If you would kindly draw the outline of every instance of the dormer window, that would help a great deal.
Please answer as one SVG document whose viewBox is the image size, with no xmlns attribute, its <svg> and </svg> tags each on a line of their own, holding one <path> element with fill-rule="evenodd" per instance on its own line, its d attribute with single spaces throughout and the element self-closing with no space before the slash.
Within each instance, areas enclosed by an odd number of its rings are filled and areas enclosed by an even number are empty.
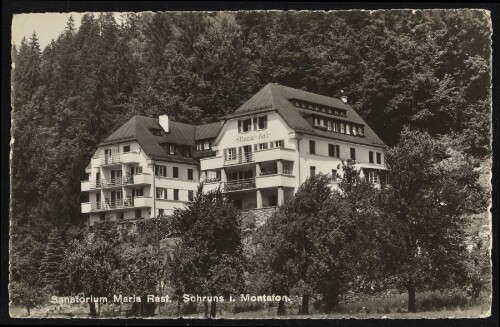
<svg viewBox="0 0 500 327">
<path fill-rule="evenodd" d="M 158 136 L 162 136 L 161 129 L 150 129 L 153 135 Z"/>
<path fill-rule="evenodd" d="M 169 148 L 169 153 L 170 155 L 174 155 L 175 153 L 175 146 L 173 145 L 169 145 L 168 150 Z"/>
<path fill-rule="evenodd" d="M 251 119 L 246 119 L 244 120 L 239 120 L 238 123 L 238 127 L 239 133 L 244 133 L 249 132 L 251 131 L 251 127 L 252 123 Z"/>
<path fill-rule="evenodd" d="M 256 124 L 255 129 L 258 130 L 266 129 L 267 127 L 267 116 L 263 116 L 255 118 L 254 119 Z"/>
</svg>

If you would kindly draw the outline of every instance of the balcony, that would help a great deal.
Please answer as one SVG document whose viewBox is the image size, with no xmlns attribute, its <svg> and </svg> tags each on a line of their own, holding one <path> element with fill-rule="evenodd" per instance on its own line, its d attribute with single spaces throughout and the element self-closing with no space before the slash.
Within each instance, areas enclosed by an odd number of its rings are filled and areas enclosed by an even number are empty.
<svg viewBox="0 0 500 327">
<path fill-rule="evenodd" d="M 122 153 L 111 155 L 106 155 L 101 157 L 93 158 L 92 166 L 95 167 L 100 166 L 98 165 L 105 166 L 119 165 L 122 163 L 139 163 L 139 159 L 140 157 L 139 152 L 125 152 L 127 153 Z"/>
<path fill-rule="evenodd" d="M 139 196 L 133 198 L 132 201 L 134 207 L 152 207 L 152 205 L 153 199 L 150 197 Z"/>
<path fill-rule="evenodd" d="M 244 179 L 229 181 L 224 183 L 224 192 L 228 192 L 246 190 L 253 189 L 256 187 L 255 178 L 247 178 L 249 179 Z"/>
<path fill-rule="evenodd" d="M 94 182 L 95 185 L 95 181 L 85 180 L 86 181 L 81 181 L 81 191 L 83 192 L 87 192 L 91 190 L 91 186 Z"/>
<path fill-rule="evenodd" d="M 152 184 L 152 178 L 150 174 L 144 173 L 140 173 L 142 174 L 129 175 L 122 177 L 113 178 L 107 179 L 81 181 L 81 191 L 84 192 L 93 190 L 110 188 L 119 187 L 128 185 Z"/>
<path fill-rule="evenodd" d="M 107 188 L 120 187 L 124 185 L 131 184 L 133 183 L 133 179 L 132 176 L 125 176 L 123 177 L 119 177 L 107 179 L 102 179 L 94 181 L 91 181 L 90 189 L 102 189 Z"/>
<path fill-rule="evenodd" d="M 152 207 L 152 197 L 127 197 L 127 198 L 110 201 L 96 202 L 89 202 L 81 204 L 82 213 L 96 212 L 103 211 L 122 209 L 137 207 Z"/>
<path fill-rule="evenodd" d="M 132 175 L 132 179 L 133 179 L 131 184 L 137 185 L 142 184 L 151 184 L 152 182 L 152 175 L 147 173 L 139 173 L 141 174 L 136 174 Z"/>
<path fill-rule="evenodd" d="M 246 152 L 248 153 L 243 153 L 231 155 L 229 155 L 225 158 L 224 162 L 224 166 L 230 165 L 241 164 L 245 163 L 254 162 L 254 157 L 252 152 Z"/>
<path fill-rule="evenodd" d="M 297 154 L 295 150 L 286 148 L 274 148 L 272 149 L 260 150 L 255 152 L 254 157 L 256 162 L 263 162 L 267 161 L 280 160 L 280 159 L 289 161 L 293 161 L 297 160 Z"/>
<path fill-rule="evenodd" d="M 106 165 L 110 165 L 121 164 L 122 162 L 122 155 L 120 154 L 117 154 L 113 155 L 107 155 L 103 157 L 101 157 L 101 165 L 105 166 Z"/>
<path fill-rule="evenodd" d="M 279 174 L 264 174 L 256 177 L 256 188 L 260 189 L 280 187 L 297 187 L 298 182 L 295 177 L 296 176 L 291 175 Z"/>
</svg>

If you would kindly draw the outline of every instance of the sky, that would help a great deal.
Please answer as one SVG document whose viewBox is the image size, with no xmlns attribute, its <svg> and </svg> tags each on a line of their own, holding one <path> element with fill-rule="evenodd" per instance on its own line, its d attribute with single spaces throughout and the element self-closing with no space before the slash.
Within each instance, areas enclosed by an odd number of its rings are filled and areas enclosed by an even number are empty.
<svg viewBox="0 0 500 327">
<path fill-rule="evenodd" d="M 42 49 L 53 40 L 57 39 L 60 34 L 64 31 L 67 21 L 70 16 L 73 16 L 75 28 L 79 28 L 81 19 L 85 13 L 70 12 L 72 13 L 41 13 L 19 14 L 14 14 L 12 22 L 12 44 L 15 44 L 18 48 L 24 36 L 28 41 L 35 30 Z M 115 19 L 119 22 L 119 13 L 115 14 Z"/>
</svg>

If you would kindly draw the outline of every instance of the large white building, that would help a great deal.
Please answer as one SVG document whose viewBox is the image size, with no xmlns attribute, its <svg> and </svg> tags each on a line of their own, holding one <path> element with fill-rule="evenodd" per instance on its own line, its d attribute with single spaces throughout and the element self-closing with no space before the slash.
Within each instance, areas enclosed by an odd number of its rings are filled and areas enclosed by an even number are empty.
<svg viewBox="0 0 500 327">
<path fill-rule="evenodd" d="M 88 192 L 90 201 L 82 204 L 82 212 L 90 215 L 90 224 L 100 220 L 116 220 L 145 218 L 168 215 L 192 199 L 200 182 L 204 182 L 204 192 L 220 187 L 239 209 L 256 209 L 277 206 L 293 194 L 308 177 L 316 173 L 341 174 L 341 160 L 353 159 L 362 175 L 375 185 L 385 184 L 388 176 L 385 164 L 385 145 L 373 131 L 351 107 L 341 100 L 270 83 L 262 89 L 233 113 L 223 118 L 221 122 L 203 125 L 191 125 L 169 121 L 167 115 L 156 118 L 135 116 L 111 135 L 99 146 L 86 170 L 90 180 L 82 182 L 82 192 Z"/>
</svg>

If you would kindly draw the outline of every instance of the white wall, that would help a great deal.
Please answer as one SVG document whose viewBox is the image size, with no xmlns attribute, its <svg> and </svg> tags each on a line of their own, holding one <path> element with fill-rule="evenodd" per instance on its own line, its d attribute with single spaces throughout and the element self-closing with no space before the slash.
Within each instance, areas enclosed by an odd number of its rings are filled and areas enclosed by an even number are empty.
<svg viewBox="0 0 500 327">
<path fill-rule="evenodd" d="M 224 156 L 224 149 L 248 145 L 252 145 L 265 142 L 269 142 L 279 140 L 284 140 L 284 148 L 295 148 L 295 141 L 289 138 L 295 132 L 288 127 L 279 114 L 275 112 L 270 112 L 265 114 L 267 117 L 267 128 L 263 130 L 252 131 L 245 133 L 238 133 L 238 119 L 232 119 L 227 122 L 218 138 L 218 143 L 213 145 L 213 147 L 217 152 L 216 156 Z M 255 115 L 254 117 L 263 116 L 261 115 Z M 245 119 L 248 117 L 240 118 L 241 119 Z"/>
<path fill-rule="evenodd" d="M 324 139 L 317 137 L 305 135 L 300 142 L 300 183 L 303 183 L 310 175 L 310 167 L 315 165 L 317 173 L 331 174 L 332 169 L 336 169 L 340 174 L 342 173 L 337 167 L 342 167 L 341 160 L 350 159 L 350 148 L 356 148 L 356 162 L 361 164 L 369 162 L 369 151 L 374 151 L 374 163 L 370 165 L 376 165 L 376 153 L 378 152 L 382 154 L 382 163 L 379 167 L 385 167 L 385 153 L 384 149 L 334 140 Z M 340 158 L 329 157 L 328 144 L 332 144 L 339 145 L 340 154 Z M 310 139 L 315 141 L 315 154 L 310 154 L 309 143 Z"/>
</svg>

